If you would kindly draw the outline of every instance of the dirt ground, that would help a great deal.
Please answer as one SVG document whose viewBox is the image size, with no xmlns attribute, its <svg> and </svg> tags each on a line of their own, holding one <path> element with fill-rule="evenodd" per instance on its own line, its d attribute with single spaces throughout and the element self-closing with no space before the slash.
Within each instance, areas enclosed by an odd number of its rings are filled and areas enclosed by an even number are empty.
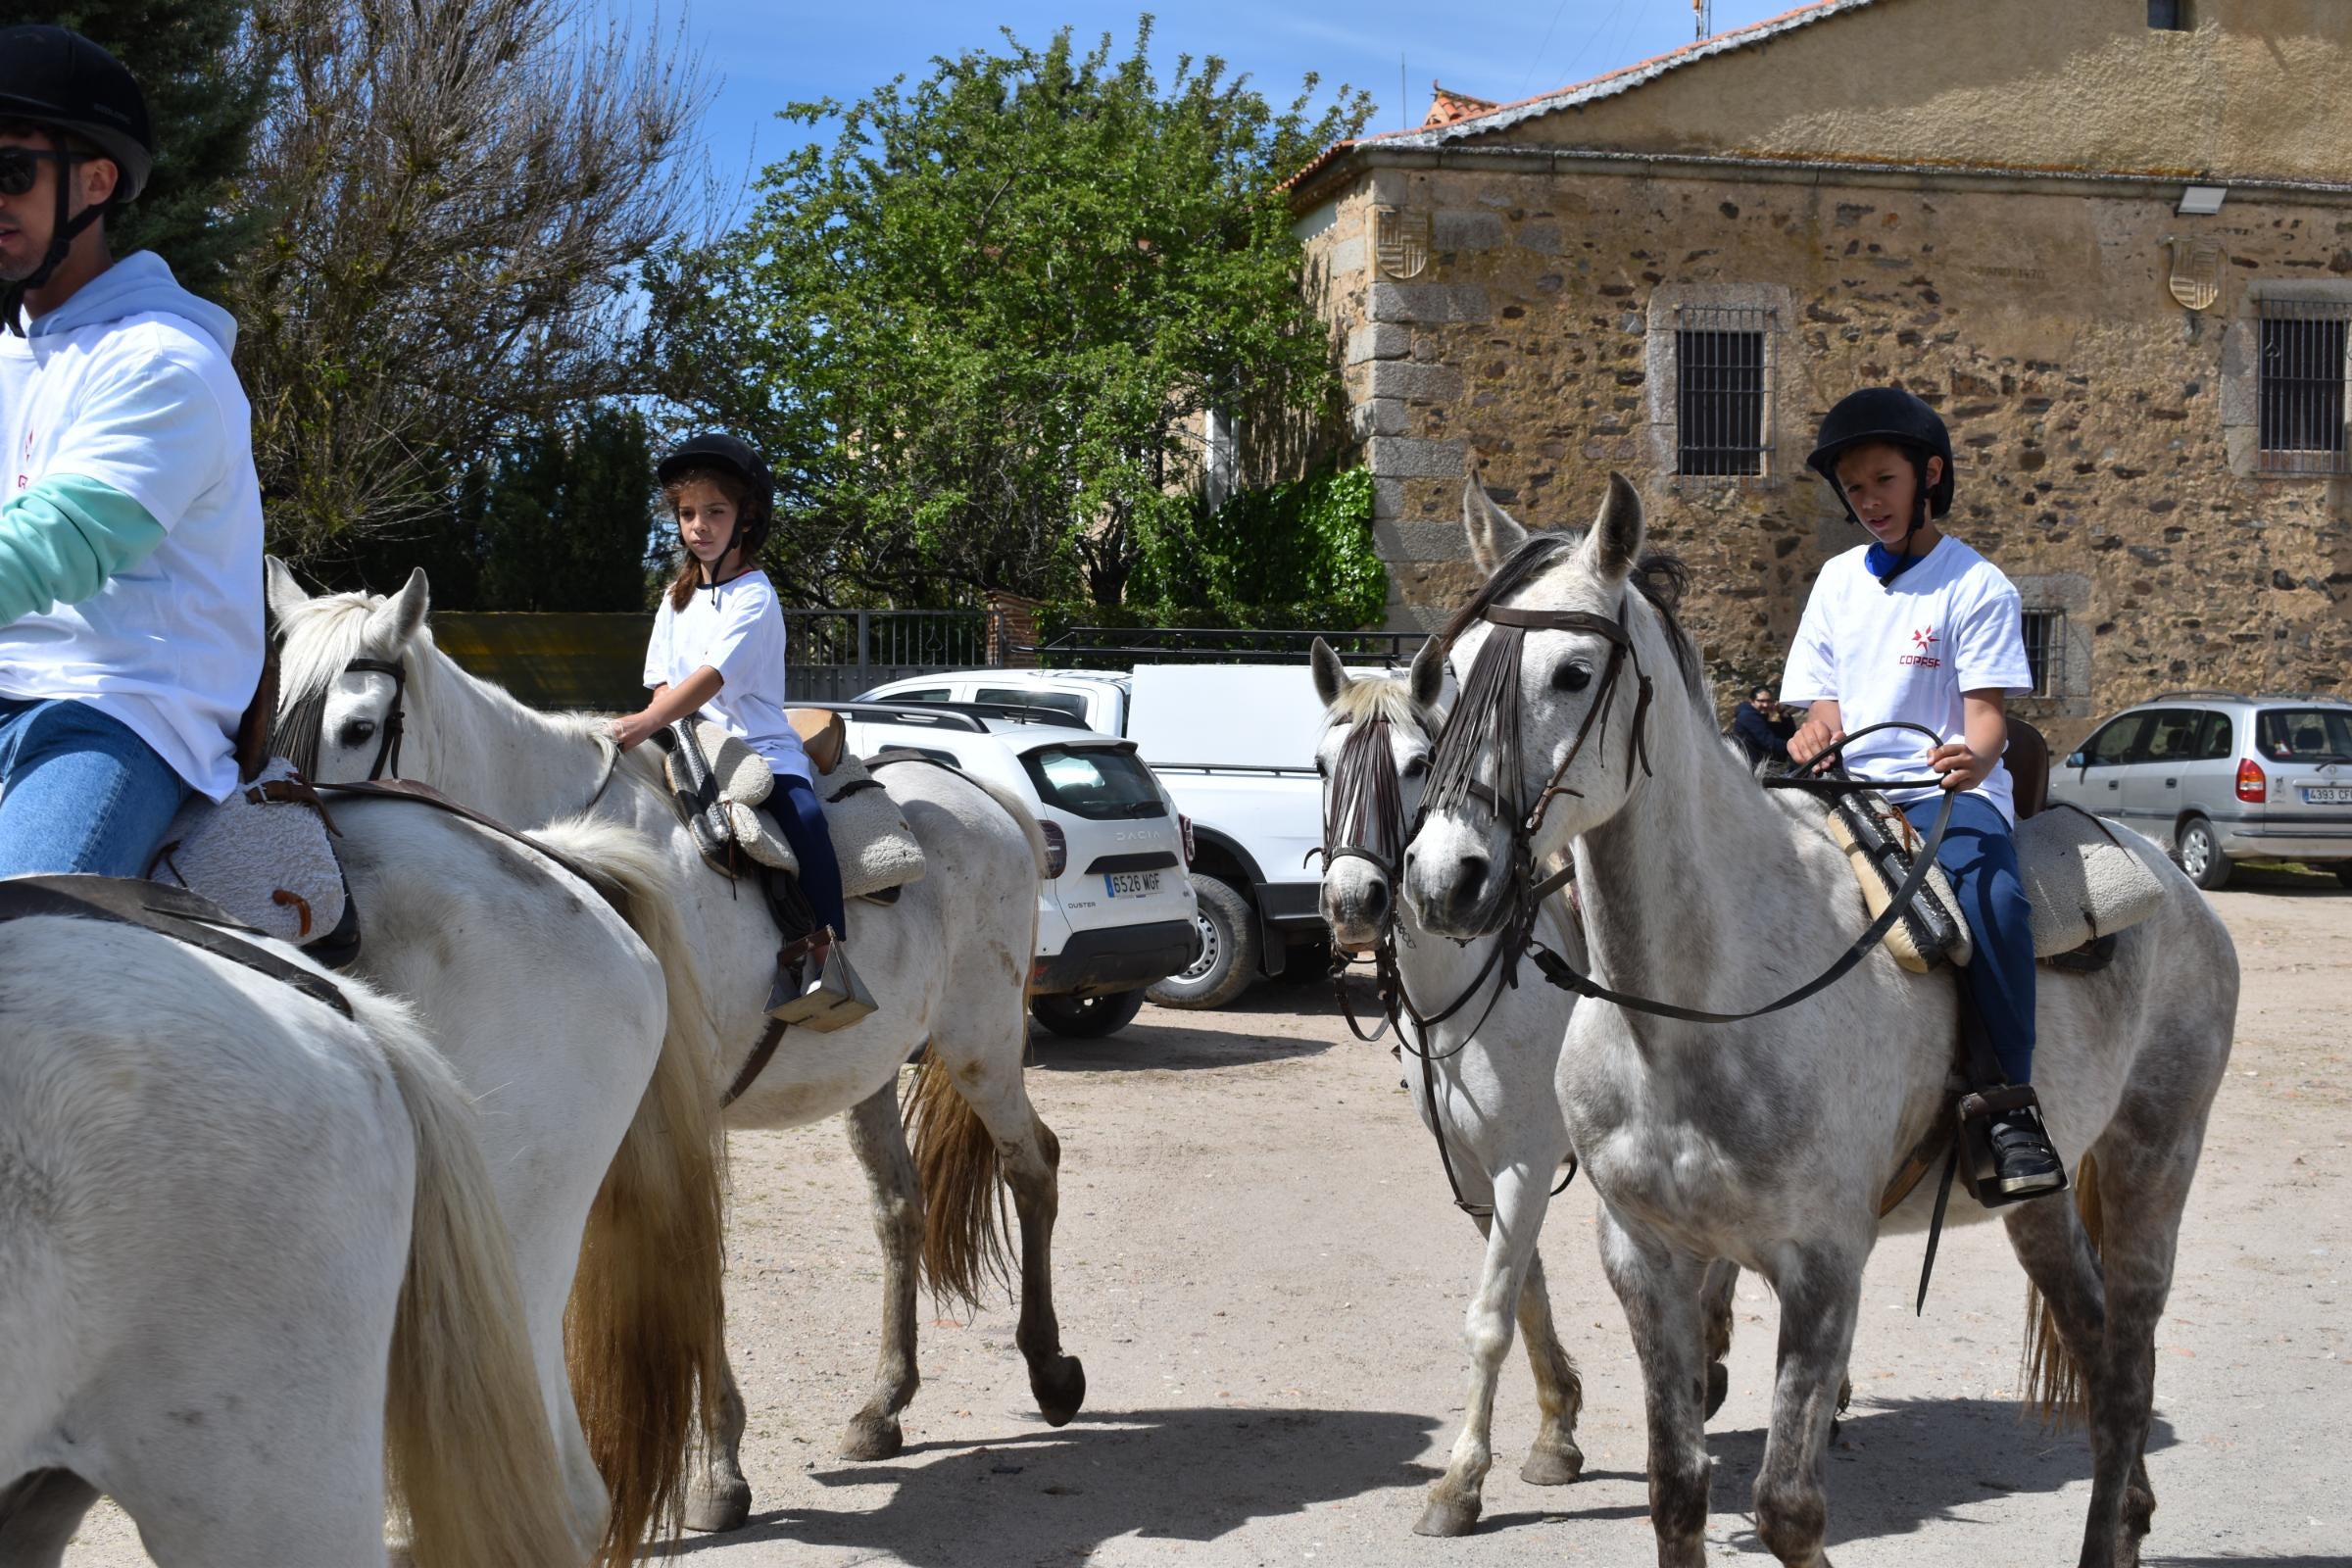
<svg viewBox="0 0 2352 1568">
<path fill-rule="evenodd" d="M 835 1458 L 839 1430 L 867 1389 L 878 1318 L 878 1265 L 858 1177 L 838 1125 L 736 1138 L 731 1298 L 739 1371 L 752 1411 L 744 1461 L 757 1493 L 752 1526 L 736 1537 L 689 1537 L 677 1553 L 696 1568 L 1118 1565 L 1648 1563 L 1639 1390 L 1629 1336 L 1593 1256 L 1592 1195 L 1581 1183 L 1554 1204 L 1544 1247 L 1562 1333 L 1585 1374 L 1585 1479 L 1569 1489 L 1531 1488 L 1516 1473 L 1536 1422 L 1531 1385 L 1516 1353 L 1501 1387 L 1485 1520 L 1472 1538 L 1435 1543 L 1408 1533 L 1458 1424 L 1464 1370 L 1459 1318 L 1478 1256 L 1387 1051 L 1350 1040 L 1320 989 L 1271 986 L 1219 1014 L 1150 1009 L 1110 1042 L 1038 1041 L 1030 1090 L 1065 1149 L 1056 1274 L 1065 1348 L 1084 1358 L 1092 1387 L 1080 1420 L 1052 1431 L 1032 1412 L 1007 1306 L 929 1323 L 905 1456 L 869 1465 Z M 2238 944 L 2245 978 L 2235 1052 L 2186 1222 L 2172 1306 L 2163 1325 L 2150 1472 L 2159 1499 L 2150 1564 L 2352 1565 L 2352 1506 L 2342 1483 L 2352 1338 L 2343 1304 L 2350 1270 L 2352 898 L 2328 881 L 2256 874 L 2215 898 Z M 2086 1441 L 2022 1424 L 2015 1404 L 2024 1282 L 1996 1225 L 1947 1234 L 1924 1321 L 1910 1312 L 1920 1240 L 1890 1236 L 1873 1258 L 1851 1371 L 1857 1397 L 1832 1464 L 1830 1541 L 1838 1564 L 1935 1568 L 2072 1560 L 2088 1493 Z M 1767 1414 L 1776 1307 L 1754 1281 L 1741 1289 L 1731 1396 L 1714 1423 L 1713 1555 L 1763 1560 L 1748 1504 Z M 144 1562 L 126 1522 L 96 1514 L 66 1560 L 74 1568 Z"/>
</svg>

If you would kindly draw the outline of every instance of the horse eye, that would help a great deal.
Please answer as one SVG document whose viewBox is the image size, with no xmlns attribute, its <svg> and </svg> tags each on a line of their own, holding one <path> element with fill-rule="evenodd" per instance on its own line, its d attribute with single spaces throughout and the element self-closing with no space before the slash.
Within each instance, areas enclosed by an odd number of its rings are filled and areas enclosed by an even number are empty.
<svg viewBox="0 0 2352 1568">
<path fill-rule="evenodd" d="M 360 719 L 347 722 L 341 729 L 341 744 L 348 747 L 359 746 L 373 738 L 377 730 L 375 720 Z"/>
<path fill-rule="evenodd" d="M 1589 665 L 1581 662 L 1572 661 L 1558 667 L 1554 672 L 1552 683 L 1555 689 L 1570 692 L 1581 691 L 1590 684 L 1592 674 Z"/>
<path fill-rule="evenodd" d="M 1319 777 L 1328 778 L 1329 771 L 1327 762 L 1321 756 L 1317 756 L 1314 762 L 1315 771 Z"/>
<path fill-rule="evenodd" d="M 1428 763 L 1426 758 L 1416 757 L 1407 762 L 1400 771 L 1400 779 L 1409 780 L 1425 775 L 1428 770 Z"/>
</svg>

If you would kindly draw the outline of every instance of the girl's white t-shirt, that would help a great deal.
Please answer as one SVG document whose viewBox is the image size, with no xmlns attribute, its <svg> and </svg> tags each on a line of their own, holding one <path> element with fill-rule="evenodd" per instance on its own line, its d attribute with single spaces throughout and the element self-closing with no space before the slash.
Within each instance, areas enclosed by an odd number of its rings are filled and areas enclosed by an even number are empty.
<svg viewBox="0 0 2352 1568">
<path fill-rule="evenodd" d="M 2031 695 L 2034 681 L 2023 639 L 2021 598 L 2003 573 L 1965 543 L 1947 536 L 1885 586 L 1866 569 L 1867 547 L 1857 547 L 1826 563 L 1808 600 L 1780 686 L 1785 703 L 1836 700 L 1847 734 L 1889 719 L 1921 724 L 1947 741 L 1966 741 L 1963 692 L 1995 689 L 2009 696 Z M 1860 739 L 1841 754 L 1856 777 L 1927 777 L 1929 741 L 1912 731 L 1886 731 Z M 1974 791 L 2015 823 L 2012 781 L 2005 764 L 1998 764 Z M 1886 791 L 1898 806 L 1936 797 L 1936 788 Z"/>
<path fill-rule="evenodd" d="M 698 586 L 686 609 L 674 612 L 667 592 L 662 598 L 646 658 L 643 680 L 648 687 L 674 685 L 707 665 L 722 677 L 721 690 L 698 711 L 701 716 L 739 738 L 767 760 L 779 777 L 790 776 L 813 783 L 813 771 L 804 745 L 785 716 L 786 629 L 777 596 L 763 572 L 755 568 L 714 588 Z"/>
</svg>

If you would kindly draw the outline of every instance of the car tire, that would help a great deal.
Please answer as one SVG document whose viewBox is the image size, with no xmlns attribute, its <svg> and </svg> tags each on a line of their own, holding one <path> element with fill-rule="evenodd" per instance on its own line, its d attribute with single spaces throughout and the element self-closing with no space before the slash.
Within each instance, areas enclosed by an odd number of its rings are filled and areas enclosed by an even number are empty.
<svg viewBox="0 0 2352 1568">
<path fill-rule="evenodd" d="M 2221 851 L 2211 823 L 2201 817 L 2190 817 L 2180 825 L 2178 835 L 2175 858 L 2182 869 L 2199 888 L 2211 891 L 2227 887 L 2230 876 L 2230 863 Z"/>
<path fill-rule="evenodd" d="M 1259 963 L 1259 935 L 1255 909 L 1240 892 L 1220 879 L 1195 872 L 1192 879 L 1197 899 L 1197 917 L 1202 948 L 1191 966 L 1151 986 L 1146 995 L 1157 1004 L 1178 1008 L 1199 1009 L 1220 1007 L 1236 998 L 1255 979 Z"/>
<path fill-rule="evenodd" d="M 1136 1017 L 1145 999 L 1144 991 L 1140 988 L 1086 997 L 1060 995 L 1033 997 L 1030 1007 L 1032 1016 L 1052 1033 L 1065 1038 L 1098 1039 L 1116 1033 Z"/>
</svg>

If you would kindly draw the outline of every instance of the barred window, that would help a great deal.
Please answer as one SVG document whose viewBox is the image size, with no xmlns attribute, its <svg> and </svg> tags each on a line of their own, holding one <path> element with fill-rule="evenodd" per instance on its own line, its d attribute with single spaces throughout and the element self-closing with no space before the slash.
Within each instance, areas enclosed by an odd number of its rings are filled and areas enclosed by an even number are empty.
<svg viewBox="0 0 2352 1568">
<path fill-rule="evenodd" d="M 1769 389 L 1765 335 L 1770 312 L 1751 308 L 1687 307 L 1679 310 L 1675 337 L 1677 375 L 1677 472 L 1686 475 L 1757 475 L 1763 473 L 1767 442 L 1766 416 Z"/>
<path fill-rule="evenodd" d="M 2065 653 L 2064 612 L 2055 610 L 2026 610 L 2022 615 L 2022 630 L 2033 685 L 2032 696 L 2038 698 L 2050 697 L 2063 689 Z"/>
<path fill-rule="evenodd" d="M 2268 300 L 2261 302 L 2258 411 L 2260 467 L 2267 472 L 2340 473 L 2349 471 L 2346 433 L 2346 362 L 2352 302 Z"/>
</svg>

